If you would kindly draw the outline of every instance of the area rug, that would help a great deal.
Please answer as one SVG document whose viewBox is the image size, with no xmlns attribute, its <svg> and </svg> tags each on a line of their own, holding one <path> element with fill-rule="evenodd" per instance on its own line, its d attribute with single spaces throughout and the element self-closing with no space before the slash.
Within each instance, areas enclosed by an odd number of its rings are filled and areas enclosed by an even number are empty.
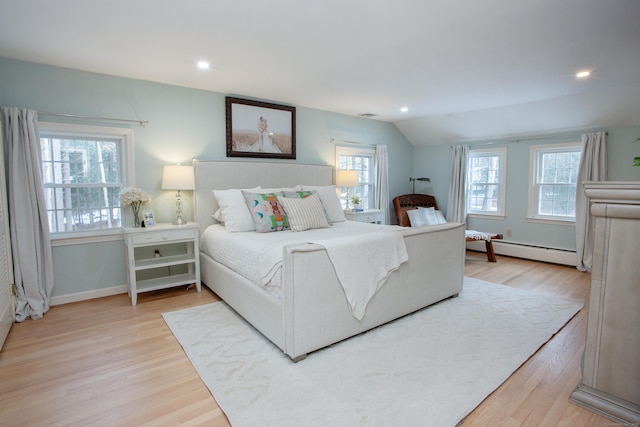
<svg viewBox="0 0 640 427">
<path fill-rule="evenodd" d="M 298 363 L 293 362 L 224 303 L 219 302 L 163 314 L 165 320 L 192 363 L 233 426 L 455 426 L 573 317 L 583 306 L 583 302 L 544 295 L 465 277 L 463 289 L 458 298 L 450 299 L 314 353 Z"/>
</svg>

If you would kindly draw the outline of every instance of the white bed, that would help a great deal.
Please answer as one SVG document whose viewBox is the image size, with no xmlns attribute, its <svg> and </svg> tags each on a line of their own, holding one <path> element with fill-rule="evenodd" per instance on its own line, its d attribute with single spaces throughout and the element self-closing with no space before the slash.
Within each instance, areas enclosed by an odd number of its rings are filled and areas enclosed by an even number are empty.
<svg viewBox="0 0 640 427">
<path fill-rule="evenodd" d="M 384 284 L 370 300 L 361 320 L 355 318 L 327 251 L 323 246 L 306 242 L 285 246 L 282 255 L 281 280 L 277 296 L 214 260 L 202 249 L 200 253 L 201 281 L 295 361 L 309 353 L 458 294 L 462 288 L 464 265 L 464 224 L 451 223 L 426 228 L 409 228 L 401 230 L 409 259 L 392 272 Z M 209 161 L 194 160 L 196 186 L 194 197 L 194 220 L 200 224 L 200 234 L 217 221 L 212 218 L 218 207 L 212 189 L 221 190 L 260 187 L 265 188 L 292 187 L 296 185 L 327 186 L 333 184 L 333 166 L 274 162 Z"/>
</svg>

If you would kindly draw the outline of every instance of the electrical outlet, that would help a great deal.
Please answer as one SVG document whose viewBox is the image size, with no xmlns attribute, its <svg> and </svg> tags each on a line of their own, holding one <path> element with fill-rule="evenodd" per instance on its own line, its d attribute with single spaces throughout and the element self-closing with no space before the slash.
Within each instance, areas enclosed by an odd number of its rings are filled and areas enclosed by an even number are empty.
<svg viewBox="0 0 640 427">
<path fill-rule="evenodd" d="M 154 252 L 154 257 L 157 258 L 161 257 L 161 254 L 159 250 L 157 248 Z"/>
<path fill-rule="evenodd" d="M 512 229 L 507 229 L 506 231 L 506 235 L 509 237 L 512 236 Z"/>
</svg>

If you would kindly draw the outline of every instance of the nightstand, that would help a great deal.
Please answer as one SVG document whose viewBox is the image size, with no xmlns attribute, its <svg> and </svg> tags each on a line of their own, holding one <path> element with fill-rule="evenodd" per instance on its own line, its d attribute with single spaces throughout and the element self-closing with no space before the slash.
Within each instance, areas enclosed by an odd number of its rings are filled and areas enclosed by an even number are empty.
<svg viewBox="0 0 640 427">
<path fill-rule="evenodd" d="M 383 213 L 381 209 L 367 209 L 361 212 L 348 211 L 344 211 L 345 218 L 348 220 L 360 222 L 375 223 L 382 224 L 383 220 Z"/>
<path fill-rule="evenodd" d="M 129 283 L 129 294 L 132 301 L 132 305 L 136 306 L 138 294 L 182 285 L 195 283 L 197 292 L 201 291 L 199 260 L 199 224 L 191 222 L 185 225 L 176 226 L 170 223 L 163 223 L 147 228 L 124 228 L 124 239 L 127 250 L 127 263 Z"/>
</svg>

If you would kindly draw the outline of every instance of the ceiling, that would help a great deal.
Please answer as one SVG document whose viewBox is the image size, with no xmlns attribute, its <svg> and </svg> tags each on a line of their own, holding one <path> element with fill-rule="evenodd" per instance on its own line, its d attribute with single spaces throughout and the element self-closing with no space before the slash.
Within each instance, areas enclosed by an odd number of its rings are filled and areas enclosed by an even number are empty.
<svg viewBox="0 0 640 427">
<path fill-rule="evenodd" d="M 352 115 L 375 114 L 373 119 L 394 123 L 415 146 L 449 141 L 604 125 L 640 125 L 640 1 L 636 0 L 366 0 L 329 0 L 310 2 L 295 0 L 180 0 L 112 0 L 106 1 L 67 0 L 0 0 L 0 57 L 22 60 L 200 89 Z M 578 81 L 573 74 L 584 69 L 594 72 L 590 78 Z M 195 66 L 198 60 L 210 61 L 211 69 L 201 70 Z"/>
</svg>

